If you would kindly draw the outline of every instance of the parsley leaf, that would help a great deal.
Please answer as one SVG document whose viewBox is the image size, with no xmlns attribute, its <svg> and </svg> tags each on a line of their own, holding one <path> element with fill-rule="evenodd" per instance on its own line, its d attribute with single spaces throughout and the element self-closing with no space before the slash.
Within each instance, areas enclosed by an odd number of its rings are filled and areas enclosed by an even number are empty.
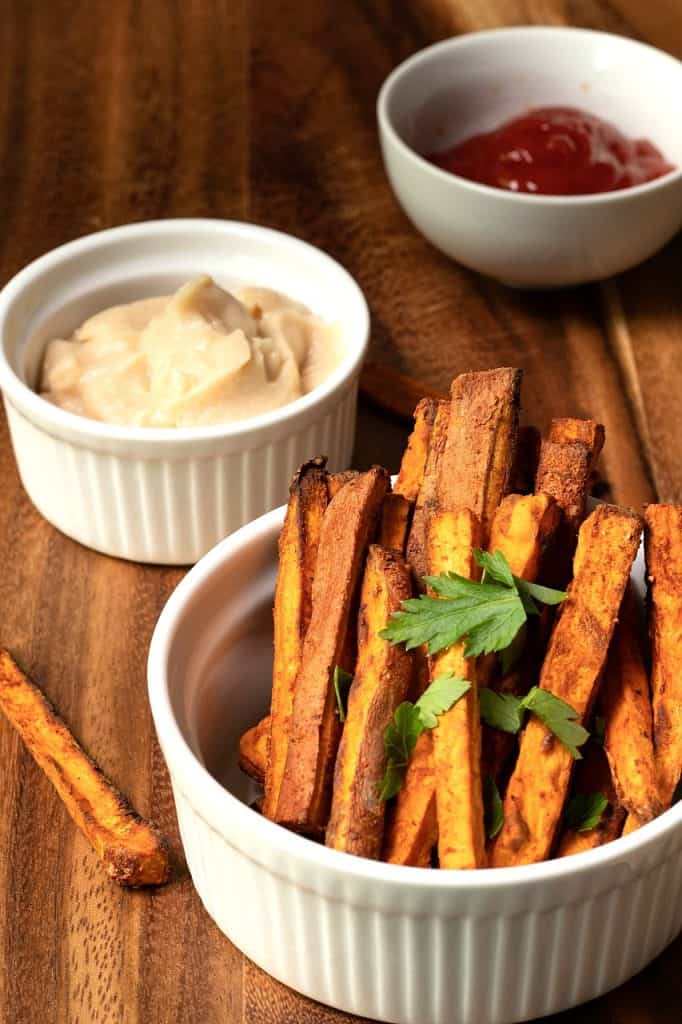
<svg viewBox="0 0 682 1024">
<path fill-rule="evenodd" d="M 448 710 L 463 696 L 471 689 L 471 681 L 448 674 L 435 678 L 414 705 L 419 711 L 424 728 L 434 728 L 437 724 L 437 716 Z"/>
<path fill-rule="evenodd" d="M 599 824 L 608 805 L 607 797 L 602 791 L 589 794 L 575 794 L 568 802 L 565 813 L 566 826 L 577 832 L 585 832 L 594 829 Z"/>
<path fill-rule="evenodd" d="M 497 786 L 494 779 L 490 775 L 486 775 L 483 781 L 484 821 L 486 834 L 489 839 L 493 839 L 500 831 L 504 823 L 503 803 Z"/>
<path fill-rule="evenodd" d="M 419 736 L 425 730 L 421 715 L 415 704 L 406 700 L 398 706 L 391 721 L 387 727 L 384 736 L 384 743 L 387 761 L 384 776 L 380 787 L 379 798 L 385 800 L 395 796 L 402 786 L 409 761 Z"/>
<path fill-rule="evenodd" d="M 511 694 L 499 693 L 487 687 L 482 687 L 479 691 L 480 714 L 483 721 L 489 726 L 515 735 L 523 725 L 524 709 L 521 699 Z"/>
<path fill-rule="evenodd" d="M 568 704 L 550 692 L 534 685 L 521 703 L 523 707 L 529 710 L 541 720 L 545 725 L 567 748 L 575 759 L 581 759 L 582 755 L 577 748 L 583 745 L 589 737 L 589 733 L 578 721 L 578 713 Z"/>
<path fill-rule="evenodd" d="M 398 706 L 384 734 L 384 744 L 387 762 L 379 793 L 379 799 L 387 800 L 396 795 L 402 787 L 410 757 L 421 733 L 437 725 L 438 716 L 448 710 L 472 687 L 470 681 L 447 674 L 434 679 L 415 704 L 406 700 Z"/>
<path fill-rule="evenodd" d="M 482 581 L 470 580 L 452 572 L 424 578 L 432 593 L 402 602 L 402 610 L 394 613 L 380 635 L 394 644 L 404 644 L 407 650 L 426 644 L 431 655 L 447 649 L 466 636 L 465 656 L 470 657 L 504 650 L 511 645 L 529 615 L 539 613 L 534 597 L 547 603 L 558 603 L 566 598 L 564 593 L 525 583 L 513 575 L 502 552 L 488 553 L 474 548 L 472 553 L 485 573 Z"/>
<path fill-rule="evenodd" d="M 353 680 L 353 676 L 338 665 L 334 669 L 332 680 L 335 693 L 339 718 L 341 723 L 345 722 L 348 696 L 351 684 Z"/>
</svg>

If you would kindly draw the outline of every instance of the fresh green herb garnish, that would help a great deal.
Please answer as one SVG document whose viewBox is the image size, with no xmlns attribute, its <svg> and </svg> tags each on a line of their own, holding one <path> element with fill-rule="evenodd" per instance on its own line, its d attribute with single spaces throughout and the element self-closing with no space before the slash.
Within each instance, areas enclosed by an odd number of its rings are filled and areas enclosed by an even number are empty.
<svg viewBox="0 0 682 1024">
<path fill-rule="evenodd" d="M 387 800 L 396 795 L 402 787 L 410 758 L 421 733 L 437 725 L 438 716 L 448 710 L 471 688 L 471 682 L 448 674 L 435 679 L 416 702 L 405 701 L 398 706 L 385 732 L 384 740 L 387 762 L 379 793 L 379 799 Z"/>
<path fill-rule="evenodd" d="M 335 693 L 339 718 L 341 724 L 345 721 L 347 710 L 347 701 L 350 688 L 353 680 L 353 676 L 341 667 L 337 665 L 334 669 L 332 680 Z"/>
<path fill-rule="evenodd" d="M 565 820 L 568 827 L 574 831 L 579 832 L 591 831 L 598 826 L 608 805 L 608 799 L 602 791 L 589 794 L 576 794 L 569 800 L 565 812 Z"/>
<path fill-rule="evenodd" d="M 522 702 L 522 706 L 533 713 L 567 748 L 575 759 L 581 759 L 582 755 L 578 749 L 589 739 L 589 733 L 578 721 L 579 716 L 573 707 L 550 692 L 534 685 Z"/>
<path fill-rule="evenodd" d="M 505 732 L 516 734 L 522 726 L 524 717 L 524 709 L 520 699 L 512 694 L 498 693 L 488 687 L 482 687 L 479 691 L 480 715 L 485 724 Z"/>
<path fill-rule="evenodd" d="M 503 803 L 497 786 L 492 776 L 486 775 L 483 781 L 484 819 L 486 835 L 489 839 L 493 839 L 500 831 L 504 823 Z"/>
<path fill-rule="evenodd" d="M 512 574 L 506 558 L 500 551 L 491 554 L 472 548 L 476 560 L 483 570 L 483 579 L 479 582 L 451 573 L 443 573 L 436 577 L 425 577 L 425 581 L 436 596 L 428 594 L 402 602 L 402 611 L 395 612 L 380 635 L 395 644 L 404 644 L 407 650 L 427 644 L 429 654 L 436 654 L 466 637 L 465 657 L 472 657 L 506 649 L 511 645 L 529 615 L 540 614 L 536 601 L 556 605 L 565 599 L 565 593 L 525 582 Z"/>
<path fill-rule="evenodd" d="M 489 726 L 511 733 L 517 733 L 523 725 L 524 711 L 529 711 L 541 720 L 545 725 L 567 748 L 575 759 L 583 758 L 577 748 L 583 745 L 589 737 L 589 733 L 578 721 L 578 715 L 573 707 L 550 692 L 534 686 L 524 698 L 519 698 L 511 694 L 499 694 L 487 688 L 481 688 L 479 692 L 480 711 L 482 720 Z"/>
</svg>

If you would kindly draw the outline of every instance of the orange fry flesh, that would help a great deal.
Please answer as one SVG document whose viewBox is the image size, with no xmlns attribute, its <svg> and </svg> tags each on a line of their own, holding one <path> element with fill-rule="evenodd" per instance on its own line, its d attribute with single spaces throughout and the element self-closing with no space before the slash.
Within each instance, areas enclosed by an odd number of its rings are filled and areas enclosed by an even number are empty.
<svg viewBox="0 0 682 1024">
<path fill-rule="evenodd" d="M 664 807 L 669 807 L 682 772 L 682 505 L 648 505 L 645 513 L 646 529 L 645 543 L 650 605 L 650 633 L 652 653 L 652 674 L 651 679 L 653 698 L 654 732 L 659 790 Z"/>
<path fill-rule="evenodd" d="M 423 482 L 431 432 L 438 409 L 439 403 L 435 399 L 424 398 L 417 405 L 414 415 L 414 427 L 402 458 L 400 468 L 394 489 L 394 493 L 402 495 L 411 505 L 416 502 Z"/>
<path fill-rule="evenodd" d="M 324 460 L 314 459 L 300 467 L 292 479 L 286 516 L 279 539 L 279 564 L 274 607 L 274 653 L 269 745 L 264 788 L 263 815 L 275 819 L 290 737 L 296 678 L 300 666 L 304 641 L 311 613 L 313 581 L 323 521 L 328 503 L 328 478 Z"/>
<path fill-rule="evenodd" d="M 410 516 L 412 506 L 406 497 L 394 491 L 386 495 L 382 508 L 378 542 L 381 546 L 390 549 L 403 553 L 405 548 L 408 533 Z"/>
<path fill-rule="evenodd" d="M 270 716 L 266 716 L 242 735 L 239 741 L 239 765 L 241 770 L 259 784 L 264 784 L 267 767 L 271 725 Z"/>
<path fill-rule="evenodd" d="M 601 704 L 605 721 L 604 747 L 610 766 L 613 783 L 621 805 L 626 809 L 633 820 L 629 822 L 628 831 L 632 831 L 638 822 L 641 826 L 660 814 L 663 809 L 658 790 L 653 739 L 652 709 L 647 674 L 639 641 L 637 615 L 634 595 L 629 585 L 624 596 L 618 623 L 613 638 L 600 693 Z"/>
<path fill-rule="evenodd" d="M 502 500 L 493 518 L 488 549 L 492 553 L 499 551 L 504 555 L 514 575 L 529 582 L 535 582 L 538 578 L 544 554 L 558 524 L 560 512 L 552 497 L 543 493 L 528 495 L 510 494 Z"/>
<path fill-rule="evenodd" d="M 581 721 L 588 714 L 595 696 L 642 529 L 642 522 L 636 514 L 608 505 L 601 505 L 587 518 L 580 531 L 572 583 L 553 631 L 541 673 L 540 686 L 572 706 Z M 492 846 L 492 865 L 498 867 L 537 862 L 549 858 L 559 824 L 571 777 L 573 758 L 570 752 L 537 717 L 531 716 L 522 736 L 519 755 L 504 798 L 504 823 Z"/>
<path fill-rule="evenodd" d="M 389 863 L 423 867 L 430 867 L 431 854 L 437 842 L 438 830 L 436 810 L 432 731 L 428 730 L 419 736 L 410 760 L 404 783 L 396 798 L 387 818 L 385 840 L 382 859 Z"/>
<path fill-rule="evenodd" d="M 73 820 L 95 851 L 110 877 L 121 885 L 132 887 L 166 884 L 170 875 L 167 844 L 158 829 L 135 813 L 125 799 L 106 778 L 84 751 L 38 688 L 23 674 L 7 651 L 0 648 L 0 709 L 17 731 L 34 759 L 52 784 Z"/>
<path fill-rule="evenodd" d="M 432 730 L 438 837 L 438 855 L 441 869 L 470 869 L 484 866 L 486 862 L 482 791 L 480 771 L 481 751 L 481 732 L 479 708 L 474 672 L 475 663 L 464 657 L 465 642 L 461 641 L 431 658 L 429 675 L 432 680 L 449 673 L 456 677 L 472 680 L 472 687 L 453 707 L 439 716 L 437 727 Z M 478 571 L 471 549 L 480 545 L 480 526 L 470 509 L 434 513 L 429 520 L 428 545 L 430 575 L 453 572 L 468 578 L 476 578 Z"/>
<path fill-rule="evenodd" d="M 411 597 L 411 578 L 407 566 L 397 553 L 373 544 L 369 551 L 363 582 L 358 620 L 358 658 L 353 682 L 349 693 L 347 713 L 336 762 L 331 813 L 326 834 L 326 845 L 356 855 L 376 859 L 380 857 L 383 839 L 385 804 L 379 794 L 386 763 L 384 735 L 397 707 L 406 697 L 413 671 L 413 657 L 403 649 L 381 638 L 379 634 L 393 613 L 401 609 L 403 601 Z"/>
<path fill-rule="evenodd" d="M 342 488 L 329 505 L 322 524 L 320 548 L 326 557 L 318 559 L 312 589 L 312 609 L 295 684 L 289 745 L 276 814 L 276 821 L 301 831 L 319 833 L 326 827 L 330 804 L 332 778 L 340 731 L 332 678 L 335 666 L 343 666 L 351 610 L 369 542 L 373 537 L 381 507 L 389 485 L 388 473 L 381 467 L 374 467 Z"/>
</svg>

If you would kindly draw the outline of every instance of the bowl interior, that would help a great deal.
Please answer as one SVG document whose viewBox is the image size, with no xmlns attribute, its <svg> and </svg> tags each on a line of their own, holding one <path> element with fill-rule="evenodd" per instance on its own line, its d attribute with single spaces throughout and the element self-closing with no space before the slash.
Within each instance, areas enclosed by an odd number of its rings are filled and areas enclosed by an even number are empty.
<svg viewBox="0 0 682 1024">
<path fill-rule="evenodd" d="M 505 120 L 533 107 L 556 105 L 577 106 L 612 122 L 629 136 L 649 138 L 673 164 L 682 165 L 682 64 L 663 53 L 621 37 L 595 32 L 557 28 L 520 28 L 470 34 L 430 47 L 401 66 L 388 81 L 385 108 L 390 122 L 402 141 L 423 156 L 440 150 L 468 135 L 492 129 Z M 631 87 L 636 73 L 637 89 Z"/>
<path fill-rule="evenodd" d="M 206 272 L 220 284 L 229 289 L 248 284 L 272 288 L 302 302 L 329 323 L 338 325 L 345 356 L 337 372 L 342 373 L 364 348 L 367 331 L 367 307 L 355 282 L 337 263 L 320 251 L 284 234 L 253 226 L 231 222 L 181 220 L 140 224 L 89 236 L 52 253 L 31 265 L 6 289 L 2 342 L 4 355 L 15 373 L 31 388 L 37 387 L 44 347 L 51 338 L 67 336 L 86 319 L 107 306 L 171 292 L 191 278 Z"/>
<path fill-rule="evenodd" d="M 268 711 L 271 686 L 272 656 L 272 608 L 277 570 L 277 539 L 285 511 L 282 507 L 260 518 L 223 543 L 192 571 L 201 580 L 192 590 L 177 620 L 167 658 L 169 695 L 173 713 L 190 748 L 209 773 L 242 802 L 250 803 L 258 793 L 257 787 L 238 769 L 238 738 Z M 641 548 L 632 570 L 632 580 L 643 604 L 645 585 L 644 555 Z"/>
</svg>

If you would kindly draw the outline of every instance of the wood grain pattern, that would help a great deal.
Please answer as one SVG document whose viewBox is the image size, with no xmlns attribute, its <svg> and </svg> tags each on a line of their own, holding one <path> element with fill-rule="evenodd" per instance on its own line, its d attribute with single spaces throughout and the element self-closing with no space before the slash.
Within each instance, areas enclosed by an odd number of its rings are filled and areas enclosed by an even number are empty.
<svg viewBox="0 0 682 1024">
<path fill-rule="evenodd" d="M 679 0 L 398 0 L 160 0 L 72 3 L 61 0 L 6 0 L 0 20 L 0 282 L 48 248 L 92 230 L 147 217 L 193 215 L 233 217 L 269 223 L 320 244 L 347 265 L 366 291 L 373 313 L 372 357 L 443 390 L 459 371 L 499 365 L 522 365 L 526 417 L 546 428 L 551 415 L 594 415 L 607 425 L 605 468 L 615 499 L 639 506 L 658 488 L 665 499 L 682 497 L 682 459 L 677 441 L 682 377 L 676 350 L 681 331 L 680 242 L 602 293 L 596 288 L 547 295 L 515 293 L 450 264 L 413 232 L 386 185 L 376 141 L 374 103 L 381 80 L 395 63 L 443 33 L 522 22 L 572 23 L 630 34 L 682 54 Z M 245 961 L 208 919 L 183 868 L 168 778 L 153 734 L 145 690 L 145 654 L 156 617 L 182 573 L 117 562 L 91 553 L 57 533 L 39 517 L 20 488 L 4 423 L 0 446 L 0 618 L 3 638 L 53 699 L 82 741 L 141 812 L 155 818 L 171 837 L 177 856 L 175 882 L 159 893 L 121 893 L 106 878 L 11 729 L 0 721 L 0 1021 L 24 1024 L 149 1024 L 340 1024 L 352 1018 L 301 999 Z M 682 947 L 679 941 L 650 968 L 618 992 L 556 1019 L 568 1024 L 614 1020 L 621 1024 L 677 1023 L 682 985 L 676 966 Z M 354 460 L 359 467 L 382 460 L 395 470 L 408 427 L 363 405 Z"/>
</svg>

